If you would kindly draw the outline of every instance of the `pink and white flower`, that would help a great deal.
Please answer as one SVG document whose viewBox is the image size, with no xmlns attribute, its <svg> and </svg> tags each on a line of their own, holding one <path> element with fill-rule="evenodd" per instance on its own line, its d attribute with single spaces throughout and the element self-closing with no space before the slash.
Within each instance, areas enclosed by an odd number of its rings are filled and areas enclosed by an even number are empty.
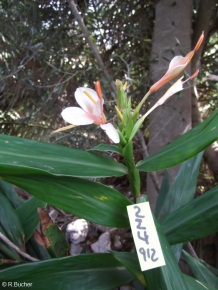
<svg viewBox="0 0 218 290">
<path fill-rule="evenodd" d="M 166 92 L 154 105 L 145 115 L 147 116 L 149 114 L 155 109 L 159 106 L 163 105 L 171 96 L 175 94 L 184 89 L 183 86 L 186 82 L 190 80 L 195 78 L 198 74 L 199 72 L 199 68 L 196 72 L 187 79 L 184 81 L 181 80 L 184 78 L 183 76 L 176 81 Z"/>
<path fill-rule="evenodd" d="M 80 125 L 84 125 L 95 124 L 101 127 L 112 141 L 115 143 L 119 143 L 120 141 L 119 135 L 117 131 L 111 123 L 106 123 L 106 119 L 105 115 L 103 111 L 103 107 L 104 101 L 100 90 L 96 91 L 90 88 L 81 87 L 76 90 L 75 94 L 75 98 L 80 107 L 69 107 L 64 109 L 61 114 L 64 120 L 69 123 L 76 126 Z M 97 84 L 96 87 L 97 89 Z"/>
<path fill-rule="evenodd" d="M 204 32 L 202 32 L 201 36 L 200 36 L 196 45 L 194 49 L 188 53 L 185 57 L 181 56 L 175 56 L 171 61 L 169 65 L 169 67 L 167 71 L 163 77 L 161 79 L 151 86 L 150 91 L 149 89 L 150 94 L 155 92 L 156 91 L 161 87 L 180 74 L 186 67 L 189 63 L 193 57 L 196 51 L 198 50 L 202 43 L 204 38 Z"/>
<path fill-rule="evenodd" d="M 181 80 L 184 78 L 183 76 L 176 81 L 166 92 L 156 103 L 157 106 L 159 106 L 166 102 L 166 100 L 170 98 L 171 96 L 184 89 L 183 86 L 186 82 L 190 80 L 195 78 L 198 74 L 199 72 L 199 68 L 196 72 L 187 79 L 184 81 Z"/>
</svg>

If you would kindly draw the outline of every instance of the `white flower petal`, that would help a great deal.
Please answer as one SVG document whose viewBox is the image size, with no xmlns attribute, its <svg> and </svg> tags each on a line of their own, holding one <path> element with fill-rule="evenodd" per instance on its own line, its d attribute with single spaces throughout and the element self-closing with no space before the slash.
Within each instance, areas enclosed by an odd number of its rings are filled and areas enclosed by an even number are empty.
<svg viewBox="0 0 218 290">
<path fill-rule="evenodd" d="M 79 89 L 78 87 L 76 91 L 75 92 L 75 98 L 77 102 L 83 110 L 89 113 L 92 113 L 96 105 L 96 103 L 98 100 L 99 99 L 97 94 L 95 90 L 89 88 L 81 87 Z M 87 94 L 85 93 L 83 92 L 87 92 Z"/>
<path fill-rule="evenodd" d="M 94 108 L 93 109 L 93 113 L 92 111 L 93 115 L 100 117 L 98 116 L 101 116 L 103 113 L 103 105 L 100 99 L 98 99 Z"/>
<path fill-rule="evenodd" d="M 185 82 L 182 82 L 183 77 L 182 77 L 176 81 L 166 92 L 157 102 L 156 105 L 160 106 L 161 105 L 169 98 L 173 95 L 182 90 L 183 90 L 183 83 Z"/>
<path fill-rule="evenodd" d="M 81 108 L 75 107 L 68 107 L 63 110 L 61 114 L 64 120 L 69 123 L 73 125 L 86 125 L 91 124 L 94 122 L 93 118 L 90 117 L 88 113 L 87 113 L 83 110 Z"/>
<path fill-rule="evenodd" d="M 119 135 L 117 131 L 111 123 L 107 123 L 107 124 L 100 125 L 100 126 L 105 132 L 111 140 L 115 143 L 119 143 L 120 141 Z"/>
<path fill-rule="evenodd" d="M 184 61 L 185 57 L 181 56 L 175 56 L 170 62 L 169 66 L 169 70 L 173 69 L 175 67 L 179 66 L 184 65 Z"/>
</svg>

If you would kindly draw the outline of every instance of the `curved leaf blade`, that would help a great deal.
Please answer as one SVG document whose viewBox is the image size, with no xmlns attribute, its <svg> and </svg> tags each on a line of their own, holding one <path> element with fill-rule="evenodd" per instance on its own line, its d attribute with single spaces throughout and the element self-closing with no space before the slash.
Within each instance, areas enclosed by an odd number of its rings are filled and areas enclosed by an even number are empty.
<svg viewBox="0 0 218 290">
<path fill-rule="evenodd" d="M 121 193 L 100 183 L 74 177 L 51 176 L 29 175 L 23 176 L 5 176 L 5 180 L 14 184 L 24 189 L 39 199 L 49 204 L 64 210 L 75 215 L 86 219 L 95 223 L 100 224 L 105 226 L 121 228 L 129 227 L 129 222 L 127 214 L 126 206 L 130 205 L 130 201 L 124 197 Z"/>
<path fill-rule="evenodd" d="M 98 151 L 107 152 L 111 152 L 115 153 L 120 154 L 120 152 L 118 146 L 114 145 L 106 144 L 100 144 L 88 150 L 91 151 Z"/>
<path fill-rule="evenodd" d="M 140 267 L 138 258 L 136 253 L 122 252 L 112 252 L 112 255 L 123 265 L 127 268 L 138 281 L 145 287 L 146 287 L 146 282 L 143 274 Z"/>
<path fill-rule="evenodd" d="M 111 254 L 86 254 L 73 257 L 54 259 L 41 262 L 29 263 L 13 267 L 0 271 L 0 282 L 12 282 L 22 283 L 20 282 L 32 283 L 31 290 L 46 290 L 48 289 L 65 290 L 69 289 L 74 290 L 82 289 L 85 290 L 110 290 L 132 281 L 133 277 Z"/>
<path fill-rule="evenodd" d="M 178 138 L 155 154 L 137 163 L 137 168 L 142 171 L 147 171 L 145 172 L 161 170 L 174 166 L 188 159 L 207 148 L 209 145 L 218 139 L 218 108 L 211 115 L 208 119 L 197 126 L 193 129 Z"/>
<path fill-rule="evenodd" d="M 15 211 L 15 210 L 5 196 L 0 193 L 0 225 L 2 228 L 7 237 L 15 244 L 22 249 L 24 245 L 24 231 L 21 223 Z"/>
<path fill-rule="evenodd" d="M 127 170 L 125 166 L 107 157 L 102 156 L 98 154 L 53 144 L 32 141 L 30 140 L 4 135 L 0 135 L 0 174 L 14 174 L 19 175 L 32 173 L 33 174 L 47 174 L 71 176 L 84 177 L 91 177 L 89 178 L 98 177 L 121 176 L 127 173 Z"/>
<path fill-rule="evenodd" d="M 196 259 L 194 258 L 185 251 L 183 251 L 184 257 L 186 261 L 190 267 L 195 277 L 201 282 L 209 286 L 211 290 L 212 289 L 216 289 L 216 288 L 218 285 L 218 277 L 213 273 L 198 259 Z"/>
<path fill-rule="evenodd" d="M 162 228 L 156 220 L 155 219 L 155 223 L 159 238 L 164 256 L 165 261 L 166 265 L 161 267 L 146 271 L 143 272 L 148 286 L 147 289 L 150 290 L 156 290 L 160 289 L 165 290 L 173 290 L 177 289 L 184 290 L 190 290 L 178 265 L 172 250 L 162 229 Z"/>
<path fill-rule="evenodd" d="M 158 221 L 160 221 L 160 219 L 159 218 L 163 203 L 165 202 L 165 196 L 168 191 L 169 191 L 170 187 L 170 177 L 168 172 L 167 169 L 164 173 L 164 174 L 161 185 L 158 196 L 155 208 L 154 214 Z"/>
<path fill-rule="evenodd" d="M 162 226 L 170 244 L 174 244 L 181 243 L 194 240 L 216 233 L 218 230 L 218 225 L 216 221 L 218 220 L 218 187 L 215 188 L 207 192 L 175 211 L 168 215 L 166 219 L 162 222 Z"/>
<path fill-rule="evenodd" d="M 156 209 L 156 213 L 160 221 L 164 220 L 169 214 L 179 208 L 193 199 L 196 189 L 197 180 L 199 172 L 199 167 L 201 162 L 203 151 L 197 155 L 183 163 L 173 183 L 167 191 L 162 190 L 158 196 L 157 204 L 159 208 L 158 211 Z"/>
<path fill-rule="evenodd" d="M 0 232 L 5 236 L 13 243 L 21 249 L 23 249 L 24 245 L 24 231 L 21 223 L 10 201 L 0 192 Z M 13 259 L 18 261 L 22 260 L 17 253 L 17 252 L 4 242 L 0 239 L 0 256 L 5 258 L 8 259 Z"/>
<path fill-rule="evenodd" d="M 33 234 L 36 228 L 39 223 L 39 216 L 37 210 L 37 208 L 45 208 L 46 204 L 40 200 L 34 197 L 33 197 L 28 200 L 24 202 L 19 206 L 17 207 L 15 211 L 18 216 L 24 230 L 25 236 L 26 243 Z"/>
<path fill-rule="evenodd" d="M 214 288 L 212 288 L 199 281 L 194 279 L 194 278 L 184 274 L 184 278 L 189 288 L 189 290 L 217 290 Z"/>
<path fill-rule="evenodd" d="M 15 189 L 12 185 L 2 180 L 0 180 L 0 192 L 8 199 L 14 208 L 18 207 L 22 202 Z"/>
<path fill-rule="evenodd" d="M 164 257 L 166 265 L 164 266 L 145 271 L 143 272 L 146 282 L 147 287 L 145 288 L 148 290 L 173 290 L 177 289 L 184 290 L 190 290 L 178 265 L 176 259 L 172 250 L 163 231 L 161 226 L 154 216 L 154 220 L 159 239 Z M 136 202 L 143 202 L 147 200 L 147 195 L 142 195 Z M 131 268 L 127 268 L 130 270 L 131 272 Z M 137 272 L 137 267 L 135 269 Z"/>
</svg>

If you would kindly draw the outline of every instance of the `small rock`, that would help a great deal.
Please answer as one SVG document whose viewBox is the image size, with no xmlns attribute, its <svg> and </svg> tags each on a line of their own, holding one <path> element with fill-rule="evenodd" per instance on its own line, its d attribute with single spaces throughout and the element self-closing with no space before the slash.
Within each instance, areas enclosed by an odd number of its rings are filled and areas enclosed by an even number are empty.
<svg viewBox="0 0 218 290">
<path fill-rule="evenodd" d="M 88 232 L 89 226 L 87 221 L 83 219 L 78 219 L 68 224 L 66 228 L 66 237 L 68 241 L 74 244 L 74 245 L 84 241 L 86 239 Z"/>
<path fill-rule="evenodd" d="M 49 212 L 49 215 L 53 222 L 55 222 L 57 218 L 59 213 L 58 212 L 57 210 L 53 209 Z"/>
<path fill-rule="evenodd" d="M 79 245 L 81 244 L 75 244 L 71 243 L 70 250 L 70 252 L 71 256 L 75 256 L 80 254 L 82 251 L 83 250 L 82 246 Z"/>
<path fill-rule="evenodd" d="M 103 253 L 107 252 L 111 250 L 111 242 L 110 235 L 107 231 L 106 233 L 101 234 L 97 242 L 93 243 L 91 246 L 92 251 L 95 253 Z"/>
<path fill-rule="evenodd" d="M 114 247 L 116 250 L 120 250 L 122 247 L 121 239 L 120 236 L 116 235 L 114 237 Z"/>
</svg>

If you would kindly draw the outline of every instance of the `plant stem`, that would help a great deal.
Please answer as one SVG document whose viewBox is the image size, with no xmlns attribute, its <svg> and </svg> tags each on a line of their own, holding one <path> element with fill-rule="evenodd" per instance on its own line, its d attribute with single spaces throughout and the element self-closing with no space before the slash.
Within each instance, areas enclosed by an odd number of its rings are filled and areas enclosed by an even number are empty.
<svg viewBox="0 0 218 290">
<path fill-rule="evenodd" d="M 148 154 L 147 146 L 145 142 L 144 137 L 141 131 L 140 130 L 137 132 L 137 136 L 141 144 L 142 149 L 143 159 L 147 158 L 148 156 L 149 158 L 149 152 Z M 148 173 L 150 174 L 150 175 L 155 187 L 156 191 L 159 192 L 160 190 L 160 188 L 157 177 L 156 172 L 152 171 Z"/>
<path fill-rule="evenodd" d="M 122 150 L 126 166 L 127 166 L 128 170 L 128 177 L 130 184 L 134 197 L 135 200 L 141 196 L 140 189 L 140 178 L 139 171 L 136 167 L 134 162 L 133 153 L 133 146 L 132 142 L 129 142 Z"/>
<path fill-rule="evenodd" d="M 30 256 L 30 255 L 23 252 L 13 243 L 4 235 L 0 232 L 0 239 L 5 242 L 8 246 L 14 249 L 18 254 L 22 256 L 28 260 L 33 261 L 39 261 L 38 259 Z"/>
<path fill-rule="evenodd" d="M 134 114 L 138 114 L 142 106 L 147 99 L 150 95 L 151 94 L 150 90 L 149 90 L 138 105 L 135 110 Z"/>
</svg>

